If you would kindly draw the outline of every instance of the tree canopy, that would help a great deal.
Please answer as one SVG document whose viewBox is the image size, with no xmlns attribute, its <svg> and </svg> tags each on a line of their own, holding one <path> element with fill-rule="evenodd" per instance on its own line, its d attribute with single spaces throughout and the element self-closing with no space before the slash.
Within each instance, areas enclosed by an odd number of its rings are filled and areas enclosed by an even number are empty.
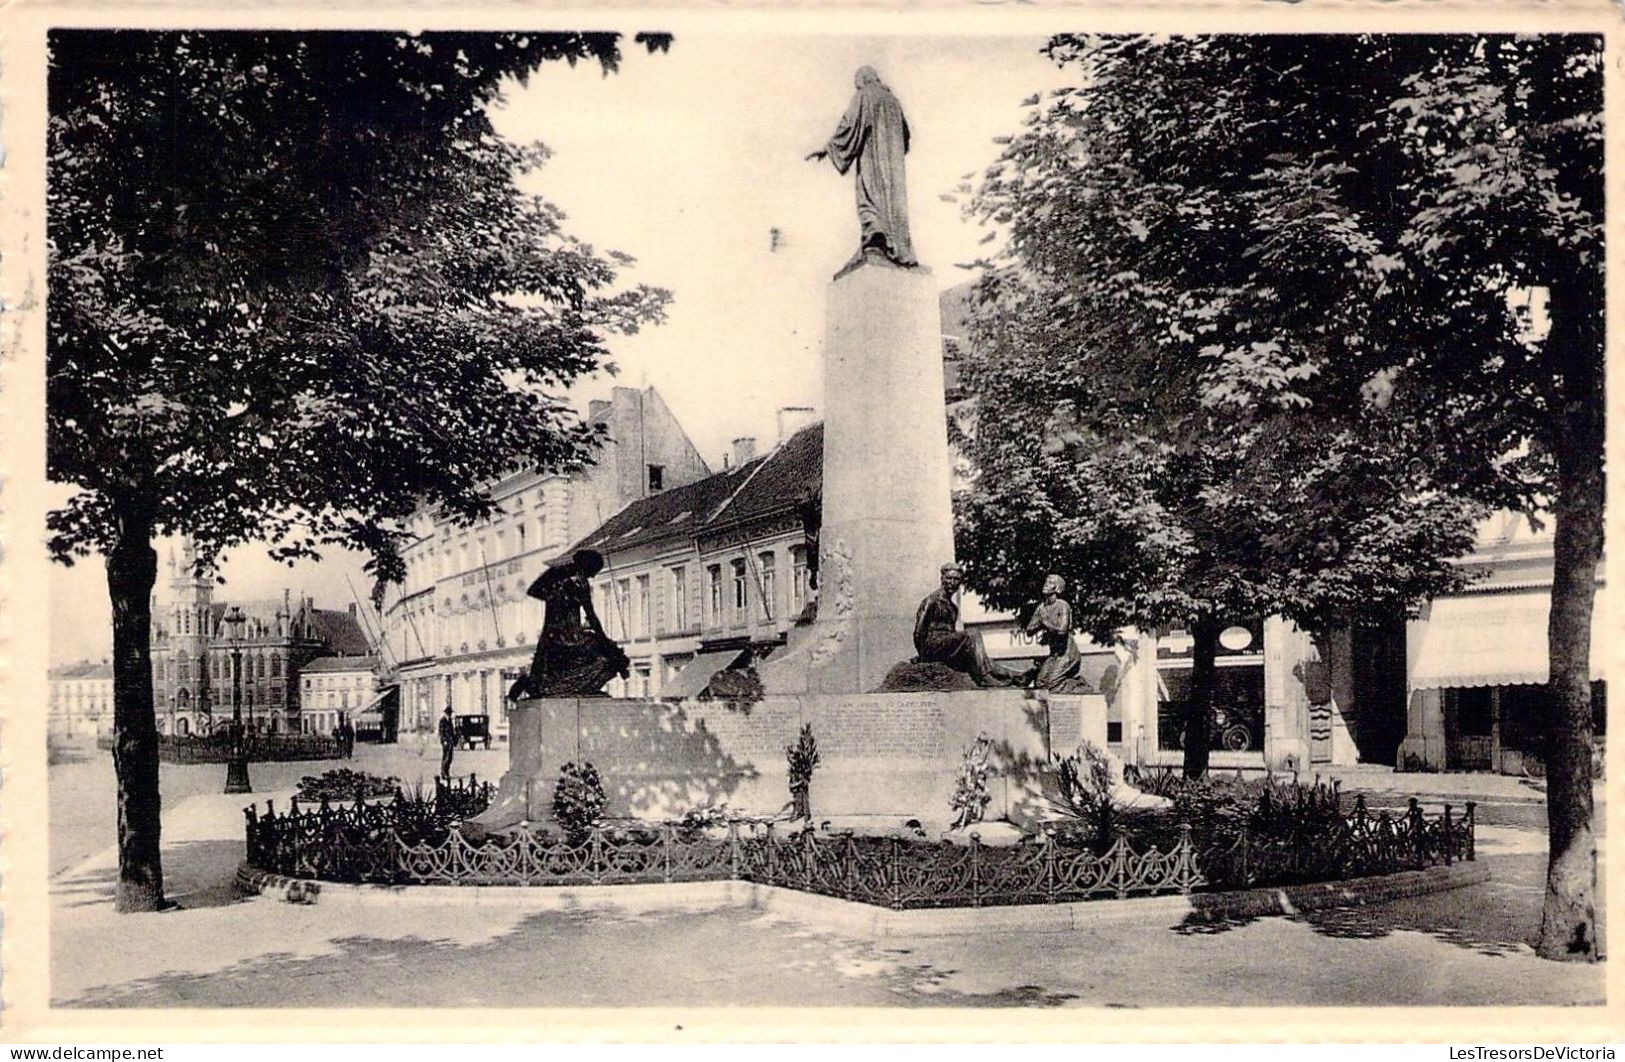
<svg viewBox="0 0 1625 1062">
<path fill-rule="evenodd" d="M 391 528 L 426 499 L 469 517 L 483 512 L 482 483 L 524 461 L 557 468 L 584 457 L 594 440 L 557 395 L 563 385 L 605 363 L 607 336 L 658 318 L 663 293 L 614 285 L 623 256 L 598 252 L 567 234 L 559 207 L 518 190 L 516 175 L 544 163 L 545 148 L 510 144 L 493 132 L 486 107 L 543 61 L 594 62 L 612 71 L 621 58 L 617 34 L 55 32 L 50 39 L 49 476 L 83 488 L 52 518 L 54 553 L 63 560 L 108 546 L 118 504 L 144 510 L 156 532 L 191 535 L 203 559 L 235 541 L 271 539 L 285 558 L 337 541 L 377 553 L 382 577 L 396 577 Z"/>
<path fill-rule="evenodd" d="M 1080 584 L 1077 614 L 1098 629 L 1229 611 L 1278 612 L 1312 628 L 1419 601 L 1459 580 L 1447 561 L 1471 546 L 1471 523 L 1486 505 L 1552 513 L 1558 528 L 1551 649 L 1555 690 L 1563 676 L 1554 750 L 1553 853 L 1573 847 L 1559 807 L 1589 811 L 1589 707 L 1580 704 L 1602 502 L 1601 39 L 1594 36 L 1056 36 L 1046 52 L 1077 80 L 1041 99 L 976 189 L 971 209 L 1002 227 L 1008 239 L 980 285 L 969 381 L 983 401 L 974 451 L 981 477 L 961 505 L 969 582 L 1001 605 L 1032 595 L 1043 566 L 1058 567 Z M 1550 334 L 1510 310 L 1549 293 Z"/>
<path fill-rule="evenodd" d="M 518 188 L 517 175 L 544 162 L 544 148 L 511 144 L 495 134 L 487 111 L 506 86 L 547 61 L 596 62 L 608 73 L 621 59 L 617 34 L 178 32 L 57 30 L 49 36 L 47 474 L 78 489 L 49 519 L 53 556 L 66 563 L 95 551 L 105 558 L 114 624 L 114 762 L 119 784 L 119 910 L 154 910 L 163 905 L 157 741 L 149 648 L 156 534 L 188 535 L 201 567 L 234 543 L 270 541 L 274 557 L 314 556 L 328 543 L 371 551 L 379 587 L 403 575 L 397 546 L 424 503 L 470 521 L 492 510 L 487 485 L 520 465 L 567 468 L 588 457 L 597 438 L 559 396 L 565 384 L 605 364 L 608 337 L 660 318 L 665 293 L 615 284 L 625 255 L 598 252 L 566 232 L 559 208 Z M 669 46 L 665 35 L 640 35 L 651 50 Z"/>
</svg>

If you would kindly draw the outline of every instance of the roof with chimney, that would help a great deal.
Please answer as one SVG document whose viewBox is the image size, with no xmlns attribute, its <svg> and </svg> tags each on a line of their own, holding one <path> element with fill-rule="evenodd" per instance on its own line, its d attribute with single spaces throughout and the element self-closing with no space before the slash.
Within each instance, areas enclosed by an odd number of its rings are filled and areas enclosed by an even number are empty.
<svg viewBox="0 0 1625 1062">
<path fill-rule="evenodd" d="M 707 523 L 707 530 L 769 517 L 795 508 L 806 493 L 820 488 L 822 478 L 823 426 L 821 422 L 808 426 L 795 433 L 753 465 L 750 474 L 724 506 Z"/>
<path fill-rule="evenodd" d="M 808 489 L 821 483 L 823 426 L 817 422 L 798 431 L 764 455 L 692 483 L 636 500 L 618 512 L 573 548 L 593 548 L 605 553 L 652 542 L 691 539 L 705 532 L 794 510 Z"/>
</svg>

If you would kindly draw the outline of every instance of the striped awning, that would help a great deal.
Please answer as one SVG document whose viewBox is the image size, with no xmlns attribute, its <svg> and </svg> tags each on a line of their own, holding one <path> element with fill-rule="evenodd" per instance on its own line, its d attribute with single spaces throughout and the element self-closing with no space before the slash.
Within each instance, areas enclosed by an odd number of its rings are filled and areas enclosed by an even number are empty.
<svg viewBox="0 0 1625 1062">
<path fill-rule="evenodd" d="M 1435 600 L 1423 630 L 1408 684 L 1414 689 L 1545 684 L 1549 677 L 1548 640 L 1549 590 L 1532 592 L 1475 594 Z M 1606 636 L 1610 620 L 1604 587 L 1597 588 L 1591 633 L 1590 667 L 1592 680 L 1603 679 L 1610 638 Z"/>
</svg>

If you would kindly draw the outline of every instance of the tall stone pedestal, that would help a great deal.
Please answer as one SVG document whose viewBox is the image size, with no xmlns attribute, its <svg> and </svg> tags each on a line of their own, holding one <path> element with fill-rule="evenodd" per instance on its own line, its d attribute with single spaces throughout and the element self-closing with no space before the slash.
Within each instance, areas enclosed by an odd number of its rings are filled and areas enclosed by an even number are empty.
<svg viewBox="0 0 1625 1062">
<path fill-rule="evenodd" d="M 760 670 L 767 693 L 864 693 L 877 689 L 892 666 L 913 656 L 912 629 L 917 603 L 939 583 L 939 567 L 954 557 L 940 318 L 937 293 L 931 272 L 868 261 L 838 276 L 829 287 L 825 350 L 825 415 L 819 605 L 816 625 L 793 632 L 791 644 Z"/>
</svg>

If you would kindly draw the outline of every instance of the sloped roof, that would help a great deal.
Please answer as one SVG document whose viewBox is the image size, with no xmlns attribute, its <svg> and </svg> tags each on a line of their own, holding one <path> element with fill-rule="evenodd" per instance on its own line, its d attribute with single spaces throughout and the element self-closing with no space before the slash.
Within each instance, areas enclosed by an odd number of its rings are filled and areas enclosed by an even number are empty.
<svg viewBox="0 0 1625 1062">
<path fill-rule="evenodd" d="M 820 485 L 822 472 L 823 427 L 820 422 L 800 430 L 764 456 L 694 482 L 632 502 L 574 546 L 608 553 L 647 543 L 691 540 L 708 529 L 724 527 L 778 513 L 796 506 L 809 486 Z"/>
<path fill-rule="evenodd" d="M 367 655 L 373 648 L 358 620 L 350 611 L 313 608 L 308 610 L 318 638 L 326 643 L 332 653 L 348 656 Z M 225 614 L 232 606 L 238 607 L 249 622 L 249 633 L 256 625 L 263 629 L 275 630 L 277 617 L 283 612 L 284 604 L 280 599 L 211 602 L 210 609 L 213 629 L 226 634 L 221 625 Z M 294 601 L 291 606 L 296 616 L 305 611 L 303 604 Z"/>
<path fill-rule="evenodd" d="M 324 656 L 306 662 L 301 668 L 301 673 L 324 672 L 375 671 L 379 660 L 376 656 L 368 655 L 364 656 Z"/>
<path fill-rule="evenodd" d="M 736 467 L 678 487 L 652 494 L 629 504 L 608 519 L 573 548 L 589 547 L 601 551 L 621 550 L 645 543 L 693 537 L 716 510 L 728 500 L 764 458 L 759 458 Z"/>
<path fill-rule="evenodd" d="M 372 646 L 354 615 L 347 611 L 320 609 L 314 609 L 311 614 L 319 634 L 333 653 L 346 656 L 365 655 L 371 652 Z"/>
<path fill-rule="evenodd" d="M 708 522 L 708 527 L 721 527 L 769 516 L 795 507 L 808 489 L 819 489 L 822 480 L 823 426 L 821 421 L 801 429 L 768 454 L 722 510 Z"/>
<path fill-rule="evenodd" d="M 50 680 L 110 680 L 114 677 L 111 664 L 86 661 L 52 668 L 47 672 Z"/>
</svg>

